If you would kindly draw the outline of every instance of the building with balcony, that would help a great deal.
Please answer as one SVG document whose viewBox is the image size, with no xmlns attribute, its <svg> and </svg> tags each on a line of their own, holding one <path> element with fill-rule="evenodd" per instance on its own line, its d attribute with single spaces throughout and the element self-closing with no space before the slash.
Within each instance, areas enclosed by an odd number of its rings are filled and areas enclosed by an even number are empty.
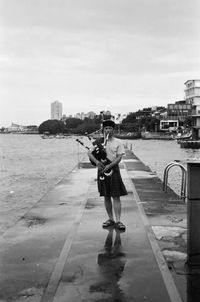
<svg viewBox="0 0 200 302">
<path fill-rule="evenodd" d="M 53 119 L 60 120 L 62 117 L 62 103 L 61 103 L 57 101 L 53 102 L 51 104 L 51 119 Z"/>
<path fill-rule="evenodd" d="M 174 103 L 171 103 L 167 105 L 167 118 L 170 120 L 178 120 L 182 122 L 187 118 L 185 117 L 191 116 L 192 109 L 192 105 L 190 103 L 186 103 L 185 99 Z"/>
<path fill-rule="evenodd" d="M 193 137 L 195 139 L 200 139 L 200 80 L 198 79 L 194 80 L 189 80 L 184 83 L 186 87 L 185 90 L 185 100 L 186 104 L 190 104 L 192 108 L 192 112 L 191 113 L 192 117 Z"/>
</svg>

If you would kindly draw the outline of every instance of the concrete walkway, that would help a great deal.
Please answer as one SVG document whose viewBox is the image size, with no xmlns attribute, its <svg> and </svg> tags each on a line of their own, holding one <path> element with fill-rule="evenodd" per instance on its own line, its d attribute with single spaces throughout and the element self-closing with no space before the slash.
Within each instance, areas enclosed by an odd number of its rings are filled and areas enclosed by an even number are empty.
<svg viewBox="0 0 200 302">
<path fill-rule="evenodd" d="M 122 220 L 127 226 L 127 231 L 122 233 L 112 228 L 106 230 L 101 227 L 103 221 L 107 219 L 104 208 L 103 201 L 98 195 L 96 185 L 96 170 L 91 168 L 88 162 L 82 163 L 80 168 L 75 169 L 51 191 L 46 195 L 25 215 L 18 222 L 14 227 L 8 230 L 0 240 L 0 302 L 20 301 L 33 302 L 68 302 L 97 301 L 101 302 L 118 301 L 180 302 L 185 300 L 183 286 L 178 291 L 173 278 L 151 226 L 156 227 L 163 225 L 163 221 L 169 220 L 169 207 L 173 217 L 174 204 L 182 206 L 183 223 L 185 218 L 184 208 L 173 192 L 161 196 L 157 178 L 154 174 L 135 157 L 131 152 L 127 150 L 121 172 L 129 194 L 122 198 Z M 164 198 L 164 206 L 160 201 Z M 147 204 L 148 196 L 151 200 Z"/>
</svg>

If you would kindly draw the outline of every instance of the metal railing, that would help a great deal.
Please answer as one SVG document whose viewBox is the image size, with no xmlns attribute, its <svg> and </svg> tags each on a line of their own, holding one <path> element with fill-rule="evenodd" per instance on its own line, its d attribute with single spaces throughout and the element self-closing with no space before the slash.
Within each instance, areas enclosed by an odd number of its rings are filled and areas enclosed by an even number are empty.
<svg viewBox="0 0 200 302">
<path fill-rule="evenodd" d="M 181 164 L 177 162 L 171 162 L 166 166 L 164 171 L 163 186 L 163 192 L 164 190 L 167 194 L 168 180 L 169 171 L 172 167 L 177 166 L 179 166 L 180 167 L 182 172 L 181 189 L 181 200 L 182 198 L 185 202 L 186 196 L 186 182 L 187 178 L 186 173 L 187 171 L 185 167 Z"/>
</svg>

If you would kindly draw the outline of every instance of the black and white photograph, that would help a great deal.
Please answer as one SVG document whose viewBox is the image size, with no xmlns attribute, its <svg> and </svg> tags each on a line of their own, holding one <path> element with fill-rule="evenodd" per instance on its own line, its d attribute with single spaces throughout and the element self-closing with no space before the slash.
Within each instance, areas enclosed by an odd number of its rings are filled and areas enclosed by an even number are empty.
<svg viewBox="0 0 200 302">
<path fill-rule="evenodd" d="M 200 302 L 200 0 L 0 0 L 0 302 Z"/>
</svg>

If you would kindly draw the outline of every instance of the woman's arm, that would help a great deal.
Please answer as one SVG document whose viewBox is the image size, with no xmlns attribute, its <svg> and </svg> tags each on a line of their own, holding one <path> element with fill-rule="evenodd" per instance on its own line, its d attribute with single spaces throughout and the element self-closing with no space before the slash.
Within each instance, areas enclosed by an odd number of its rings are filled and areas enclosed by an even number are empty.
<svg viewBox="0 0 200 302">
<path fill-rule="evenodd" d="M 98 161 L 90 151 L 88 152 L 88 156 L 91 160 L 92 161 L 96 164 L 97 168 L 100 170 L 104 169 L 105 167 L 102 162 Z"/>
<path fill-rule="evenodd" d="M 102 172 L 104 173 L 111 169 L 115 166 L 118 165 L 122 158 L 122 154 L 121 154 L 117 156 L 115 160 L 113 160 L 110 164 L 106 165 Z"/>
</svg>

